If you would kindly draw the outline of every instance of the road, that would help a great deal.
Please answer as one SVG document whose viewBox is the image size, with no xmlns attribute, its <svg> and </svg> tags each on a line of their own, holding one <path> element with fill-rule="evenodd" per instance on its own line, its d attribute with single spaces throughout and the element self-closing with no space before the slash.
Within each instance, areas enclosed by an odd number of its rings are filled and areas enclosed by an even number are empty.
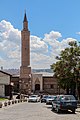
<svg viewBox="0 0 80 120">
<path fill-rule="evenodd" d="M 78 111 L 76 111 L 76 114 L 74 114 L 70 113 L 70 112 L 66 114 L 66 113 L 57 114 L 56 112 L 52 112 L 51 110 L 51 106 L 49 105 L 45 105 L 45 103 L 33 103 L 23 102 L 21 103 L 20 103 L 12 105 L 6 107 L 0 108 L 0 120 L 80 120 L 80 112 Z"/>
</svg>

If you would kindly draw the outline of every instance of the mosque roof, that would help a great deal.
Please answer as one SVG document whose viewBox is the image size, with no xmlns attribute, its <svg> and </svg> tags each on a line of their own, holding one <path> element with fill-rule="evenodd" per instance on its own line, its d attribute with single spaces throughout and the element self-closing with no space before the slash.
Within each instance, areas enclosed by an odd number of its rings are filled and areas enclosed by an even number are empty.
<svg viewBox="0 0 80 120">
<path fill-rule="evenodd" d="M 46 76 L 47 77 L 51 77 L 55 74 L 54 73 L 44 72 L 36 72 L 31 74 L 41 74 L 44 78 Z"/>
</svg>

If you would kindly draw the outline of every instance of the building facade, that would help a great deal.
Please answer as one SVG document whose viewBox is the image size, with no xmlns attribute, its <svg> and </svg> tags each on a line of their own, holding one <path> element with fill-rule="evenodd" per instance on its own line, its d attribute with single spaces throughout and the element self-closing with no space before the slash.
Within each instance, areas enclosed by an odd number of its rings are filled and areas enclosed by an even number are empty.
<svg viewBox="0 0 80 120">
<path fill-rule="evenodd" d="M 12 96 L 12 84 L 11 79 L 12 75 L 0 70 L 0 96 L 5 97 L 5 96 L 10 98 L 11 100 Z"/>
<path fill-rule="evenodd" d="M 44 72 L 46 73 L 43 72 L 41 73 L 33 73 L 32 76 L 32 89 L 33 93 L 37 93 L 38 92 L 46 94 L 58 94 L 58 86 L 56 78 L 54 77 L 52 73 L 50 73 Z"/>
</svg>

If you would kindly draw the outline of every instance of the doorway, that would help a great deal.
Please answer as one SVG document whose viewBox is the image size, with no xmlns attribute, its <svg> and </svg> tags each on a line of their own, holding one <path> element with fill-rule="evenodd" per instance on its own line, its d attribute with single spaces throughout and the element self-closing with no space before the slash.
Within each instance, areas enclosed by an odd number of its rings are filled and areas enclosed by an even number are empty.
<svg viewBox="0 0 80 120">
<path fill-rule="evenodd" d="M 40 84 L 35 84 L 35 91 L 39 91 L 40 89 Z"/>
</svg>

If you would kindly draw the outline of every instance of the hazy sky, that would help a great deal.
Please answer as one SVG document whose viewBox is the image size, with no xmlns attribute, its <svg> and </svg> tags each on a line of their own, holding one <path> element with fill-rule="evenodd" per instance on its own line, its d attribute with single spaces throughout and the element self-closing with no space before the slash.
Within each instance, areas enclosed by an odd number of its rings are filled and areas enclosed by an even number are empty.
<svg viewBox="0 0 80 120">
<path fill-rule="evenodd" d="M 56 62 L 56 58 L 55 60 L 56 55 L 59 55 L 60 51 L 67 47 L 68 46 L 68 42 L 74 40 L 80 41 L 80 0 L 0 0 L 0 67 L 2 66 L 5 68 L 18 68 L 20 67 L 21 59 L 20 61 L 21 51 L 21 44 L 20 46 L 21 40 L 21 35 L 20 31 L 22 30 L 24 14 L 25 10 L 26 10 L 27 17 L 29 26 L 29 29 L 31 34 L 30 38 L 31 46 L 30 51 L 31 49 L 31 67 L 34 68 L 50 68 L 50 65 L 55 62 Z"/>
</svg>

